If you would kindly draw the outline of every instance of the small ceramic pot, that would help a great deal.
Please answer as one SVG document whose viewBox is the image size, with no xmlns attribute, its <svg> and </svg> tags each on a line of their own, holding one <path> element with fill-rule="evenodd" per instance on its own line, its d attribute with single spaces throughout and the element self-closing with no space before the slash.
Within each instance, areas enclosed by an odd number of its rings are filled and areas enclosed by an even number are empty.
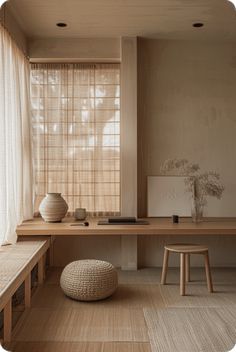
<svg viewBox="0 0 236 352">
<path fill-rule="evenodd" d="M 86 211 L 86 209 L 84 208 L 76 208 L 75 211 L 75 219 L 78 220 L 85 220 L 86 218 L 86 214 L 87 216 Z"/>
<path fill-rule="evenodd" d="M 65 216 L 68 210 L 68 206 L 66 202 L 62 196 L 61 197 L 61 193 L 48 193 L 42 201 L 39 207 L 39 211 L 41 215 L 45 222 L 61 222 L 61 221 Z"/>
</svg>

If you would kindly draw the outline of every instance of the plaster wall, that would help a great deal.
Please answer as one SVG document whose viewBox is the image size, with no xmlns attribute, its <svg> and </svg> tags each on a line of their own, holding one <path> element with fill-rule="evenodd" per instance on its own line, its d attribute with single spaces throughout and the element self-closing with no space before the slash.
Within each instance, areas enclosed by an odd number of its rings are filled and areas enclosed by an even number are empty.
<svg viewBox="0 0 236 352">
<path fill-rule="evenodd" d="M 147 209 L 147 175 L 159 175 L 160 165 L 168 158 L 185 158 L 200 165 L 203 171 L 218 171 L 226 188 L 221 201 L 209 199 L 205 214 L 211 216 L 236 216 L 236 163 L 235 159 L 236 151 L 236 46 L 234 42 L 230 43 L 190 41 L 162 41 L 146 39 L 139 39 L 138 46 L 138 186 L 138 210 L 139 216 L 145 216 Z M 220 237 L 210 238 L 188 238 L 189 242 L 197 242 L 209 244 L 213 264 L 218 266 L 225 265 L 236 265 L 236 238 Z M 153 266 L 161 264 L 163 244 L 165 243 L 186 241 L 185 237 L 167 238 L 150 238 L 140 239 L 140 260 L 143 265 Z M 172 265 L 178 264 L 177 259 L 172 261 Z M 194 260 L 195 265 L 200 264 L 200 260 Z"/>
<path fill-rule="evenodd" d="M 22 29 L 18 23 L 16 19 L 9 8 L 8 3 L 6 3 L 1 7 L 0 12 L 0 23 L 2 23 L 5 28 L 6 28 L 21 50 L 27 55 L 28 53 L 27 39 Z"/>
<path fill-rule="evenodd" d="M 52 61 L 56 62 L 65 61 L 69 62 L 78 61 L 85 62 L 89 61 L 102 62 L 120 62 L 120 39 L 118 38 L 46 38 L 42 39 L 35 39 L 29 40 L 29 55 L 32 62 L 47 62 Z"/>
</svg>

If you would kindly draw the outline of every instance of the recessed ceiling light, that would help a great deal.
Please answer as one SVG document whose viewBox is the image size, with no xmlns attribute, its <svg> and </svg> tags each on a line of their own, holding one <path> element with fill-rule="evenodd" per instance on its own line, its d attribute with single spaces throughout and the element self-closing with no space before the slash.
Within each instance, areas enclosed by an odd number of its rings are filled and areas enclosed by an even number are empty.
<svg viewBox="0 0 236 352">
<path fill-rule="evenodd" d="M 62 28 L 67 27 L 67 24 L 63 22 L 60 22 L 56 24 L 58 27 Z"/>
<path fill-rule="evenodd" d="M 196 28 L 200 28 L 204 26 L 204 24 L 199 22 L 198 23 L 194 23 L 192 26 Z"/>
<path fill-rule="evenodd" d="M 227 0 L 229 1 L 233 4 L 236 9 L 236 0 Z"/>
<path fill-rule="evenodd" d="M 5 0 L 0 0 L 0 9 L 1 7 L 4 3 L 5 2 L 7 1 Z"/>
</svg>

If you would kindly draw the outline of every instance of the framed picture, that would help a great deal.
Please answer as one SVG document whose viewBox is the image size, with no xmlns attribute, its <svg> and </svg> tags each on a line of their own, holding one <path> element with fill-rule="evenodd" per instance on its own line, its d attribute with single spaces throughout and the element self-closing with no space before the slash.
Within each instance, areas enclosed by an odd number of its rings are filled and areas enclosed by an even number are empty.
<svg viewBox="0 0 236 352">
<path fill-rule="evenodd" d="M 185 183 L 186 177 L 178 176 L 148 176 L 147 181 L 147 201 L 148 217 L 168 217 L 173 215 L 186 216 L 191 216 L 191 195 L 188 191 L 187 193 Z"/>
</svg>

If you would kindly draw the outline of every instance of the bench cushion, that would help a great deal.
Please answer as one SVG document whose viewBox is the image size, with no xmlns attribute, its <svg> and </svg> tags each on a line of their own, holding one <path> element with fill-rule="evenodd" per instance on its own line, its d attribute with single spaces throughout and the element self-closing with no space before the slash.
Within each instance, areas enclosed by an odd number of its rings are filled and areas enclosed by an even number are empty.
<svg viewBox="0 0 236 352">
<path fill-rule="evenodd" d="M 0 247 L 0 311 L 2 310 L 9 299 L 16 291 L 24 281 L 27 276 L 42 256 L 48 249 L 50 244 L 49 240 L 38 240 L 36 241 L 20 241 L 13 245 L 5 246 Z"/>
</svg>

